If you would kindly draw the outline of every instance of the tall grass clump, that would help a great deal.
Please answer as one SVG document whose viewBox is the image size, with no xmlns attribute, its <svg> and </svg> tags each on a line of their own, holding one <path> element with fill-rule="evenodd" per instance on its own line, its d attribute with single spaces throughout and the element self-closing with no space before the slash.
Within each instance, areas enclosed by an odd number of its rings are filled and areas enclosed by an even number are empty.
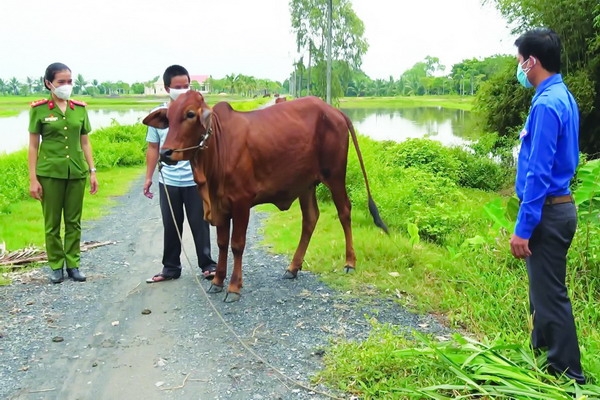
<svg viewBox="0 0 600 400">
<path fill-rule="evenodd" d="M 373 329 L 368 339 L 361 343 L 351 342 L 338 343 L 325 357 L 326 368 L 316 376 L 343 391 L 358 395 L 363 400 L 378 399 L 437 399 L 441 400 L 481 398 L 490 399 L 536 399 L 540 400 L 597 399 L 600 394 L 600 387 L 592 385 L 580 386 L 565 378 L 553 376 L 546 372 L 547 362 L 545 355 L 536 355 L 529 347 L 507 343 L 497 339 L 479 341 L 455 334 L 452 338 L 441 337 L 442 341 L 416 333 L 410 334 L 392 326 L 373 323 Z"/>
<path fill-rule="evenodd" d="M 2 175 L 0 179 L 0 214 L 4 214 L 9 212 L 9 207 L 11 203 L 22 200 L 27 199 L 29 195 L 29 176 L 27 158 L 27 150 L 21 150 L 7 154 L 0 154 L 0 171 L 2 171 Z"/>
<path fill-rule="evenodd" d="M 107 168 L 133 166 L 145 163 L 145 154 L 147 146 L 146 137 L 147 127 L 140 123 L 132 125 L 120 125 L 114 122 L 112 125 L 94 132 L 90 138 L 93 147 L 94 157 L 97 168 Z"/>
</svg>

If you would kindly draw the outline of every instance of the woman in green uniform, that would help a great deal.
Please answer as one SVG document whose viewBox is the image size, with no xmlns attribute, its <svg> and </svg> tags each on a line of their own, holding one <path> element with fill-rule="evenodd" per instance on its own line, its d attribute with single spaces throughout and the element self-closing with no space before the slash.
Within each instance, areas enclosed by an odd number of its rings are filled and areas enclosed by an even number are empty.
<svg viewBox="0 0 600 400">
<path fill-rule="evenodd" d="M 46 250 L 51 271 L 50 279 L 54 284 L 64 281 L 64 267 L 66 267 L 68 276 L 76 281 L 85 281 L 86 277 L 79 270 L 80 259 L 81 219 L 86 179 L 90 173 L 90 194 L 96 194 L 98 185 L 88 134 L 91 130 L 85 103 L 69 99 L 73 88 L 71 70 L 63 63 L 52 63 L 46 70 L 44 78 L 45 87 L 52 93 L 49 98 L 33 102 L 30 110 L 28 159 L 30 183 L 30 196 L 41 201 L 45 226 L 45 238 Z M 64 218 L 64 242 L 61 238 L 61 223 Z"/>
</svg>

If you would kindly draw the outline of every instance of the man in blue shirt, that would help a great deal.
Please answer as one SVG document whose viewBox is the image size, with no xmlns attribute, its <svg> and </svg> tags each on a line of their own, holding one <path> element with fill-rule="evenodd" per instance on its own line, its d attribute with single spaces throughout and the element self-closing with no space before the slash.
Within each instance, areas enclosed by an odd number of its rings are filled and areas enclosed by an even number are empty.
<svg viewBox="0 0 600 400">
<path fill-rule="evenodd" d="M 575 100 L 565 85 L 560 74 L 561 52 L 561 42 L 557 34 L 550 29 L 534 29 L 520 36 L 515 43 L 518 49 L 517 79 L 523 86 L 535 88 L 530 110 L 524 127 L 520 134 L 521 144 L 518 159 L 516 181 L 516 194 L 521 202 L 514 233 L 510 241 L 511 252 L 516 257 L 526 260 L 529 282 L 530 307 L 533 317 L 533 327 L 531 342 L 533 349 L 548 349 L 548 370 L 558 375 L 563 374 L 581 384 L 585 383 L 580 360 L 580 353 L 572 309 L 566 286 L 566 257 L 576 230 L 577 220 L 576 209 L 569 187 L 578 163 L 579 110 Z"/>
<path fill-rule="evenodd" d="M 163 165 L 159 177 L 160 206 L 164 230 L 163 267 L 162 271 L 150 278 L 145 282 L 152 283 L 180 278 L 182 268 L 180 260 L 181 244 L 178 233 L 183 234 L 184 208 L 194 240 L 198 264 L 202 271 L 205 278 L 210 280 L 214 277 L 216 265 L 211 256 L 210 234 L 208 223 L 203 219 L 204 215 L 202 201 L 193 177 L 190 161 L 181 161 L 174 165 Z M 146 197 L 152 198 L 154 194 L 150 190 L 152 179 L 159 157 L 159 151 L 167 136 L 168 129 L 159 129 L 152 127 L 148 127 L 147 136 L 148 147 L 146 157 L 147 169 L 143 192 Z M 187 92 L 190 87 L 190 77 L 188 72 L 183 66 L 173 65 L 164 70 L 163 80 L 166 90 L 173 102 L 180 94 Z M 167 103 L 161 107 L 168 107 Z"/>
</svg>

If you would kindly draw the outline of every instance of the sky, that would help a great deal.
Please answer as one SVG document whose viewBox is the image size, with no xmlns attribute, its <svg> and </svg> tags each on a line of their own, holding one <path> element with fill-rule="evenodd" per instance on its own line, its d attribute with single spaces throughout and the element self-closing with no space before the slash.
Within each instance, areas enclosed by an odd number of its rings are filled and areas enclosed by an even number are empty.
<svg viewBox="0 0 600 400">
<path fill-rule="evenodd" d="M 75 78 L 80 73 L 86 80 L 144 82 L 162 74 L 165 68 L 172 64 L 184 65 L 192 75 L 210 75 L 218 80 L 229 74 L 241 74 L 278 81 L 288 78 L 293 69 L 292 65 L 299 57 L 291 27 L 288 0 L 76 0 L 49 1 L 45 0 L 2 0 L 2 21 L 0 25 L 0 78 L 8 81 L 14 77 L 23 82 L 27 77 L 36 78 L 42 76 L 47 66 L 54 62 L 62 62 L 69 66 Z M 363 58 L 362 70 L 372 79 L 398 78 L 405 71 L 428 56 L 437 57 L 448 68 L 464 59 L 485 57 L 497 54 L 516 54 L 514 40 L 505 21 L 491 5 L 481 6 L 481 0 L 351 0 L 356 15 L 365 23 L 365 36 L 370 48 Z"/>
</svg>

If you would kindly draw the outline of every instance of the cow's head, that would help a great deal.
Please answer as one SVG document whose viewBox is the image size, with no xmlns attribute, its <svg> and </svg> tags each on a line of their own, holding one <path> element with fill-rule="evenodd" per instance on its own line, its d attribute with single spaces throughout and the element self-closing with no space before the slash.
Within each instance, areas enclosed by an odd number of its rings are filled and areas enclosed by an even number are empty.
<svg viewBox="0 0 600 400">
<path fill-rule="evenodd" d="M 196 150 L 203 147 L 211 132 L 211 120 L 212 110 L 206 103 L 202 95 L 196 91 L 189 91 L 179 96 L 175 101 L 170 103 L 169 107 L 156 110 L 144 118 L 143 124 L 161 129 L 169 128 L 168 134 L 160 151 L 160 158 L 162 162 L 172 165 L 179 161 L 191 159 Z"/>
</svg>

